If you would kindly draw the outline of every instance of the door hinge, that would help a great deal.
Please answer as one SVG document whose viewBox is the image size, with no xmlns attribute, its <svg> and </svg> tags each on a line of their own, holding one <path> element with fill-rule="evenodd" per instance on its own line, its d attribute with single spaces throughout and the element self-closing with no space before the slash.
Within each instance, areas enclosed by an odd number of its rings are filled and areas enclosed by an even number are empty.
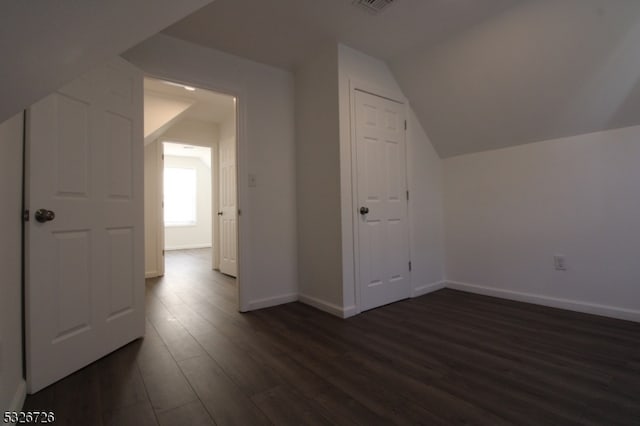
<svg viewBox="0 0 640 426">
<path fill-rule="evenodd" d="M 406 194 L 406 198 L 408 202 L 409 200 L 409 192 L 407 189 Z"/>
<path fill-rule="evenodd" d="M 24 222 L 28 222 L 30 218 L 30 213 L 29 209 L 27 209 L 23 211 L 23 213 L 22 217 Z"/>
<path fill-rule="evenodd" d="M 165 251 L 163 248 L 162 252 L 162 256 L 165 256 Z"/>
<path fill-rule="evenodd" d="M 410 271 L 412 271 L 412 262 L 410 261 L 408 262 L 409 270 Z"/>
<path fill-rule="evenodd" d="M 404 129 L 407 130 L 407 122 L 405 119 L 404 124 Z"/>
</svg>

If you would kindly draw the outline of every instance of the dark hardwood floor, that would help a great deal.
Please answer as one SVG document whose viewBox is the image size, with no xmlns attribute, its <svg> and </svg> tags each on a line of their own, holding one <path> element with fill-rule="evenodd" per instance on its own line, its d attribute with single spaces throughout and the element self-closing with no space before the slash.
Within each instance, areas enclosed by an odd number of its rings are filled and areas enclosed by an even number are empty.
<svg viewBox="0 0 640 426">
<path fill-rule="evenodd" d="M 209 251 L 168 252 L 166 277 L 147 281 L 147 335 L 33 396 L 28 397 L 24 410 L 54 410 L 59 424 L 82 425 L 341 424 L 389 424 L 640 425 L 640 324 L 598 317 L 448 290 L 382 307 L 344 321 L 297 302 L 246 314 L 237 314 L 235 280 L 209 270 Z"/>
</svg>

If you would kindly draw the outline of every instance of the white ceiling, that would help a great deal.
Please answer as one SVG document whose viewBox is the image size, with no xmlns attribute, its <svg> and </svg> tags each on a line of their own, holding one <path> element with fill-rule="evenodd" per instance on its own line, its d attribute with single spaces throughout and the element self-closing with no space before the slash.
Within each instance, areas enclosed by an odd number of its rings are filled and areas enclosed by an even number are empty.
<svg viewBox="0 0 640 426">
<path fill-rule="evenodd" d="M 116 55 L 189 13 L 196 12 L 164 30 L 169 35 L 289 70 L 319 43 L 335 40 L 387 61 L 439 154 L 443 157 L 607 129 L 640 124 L 640 55 L 636 52 L 640 42 L 640 2 L 635 0 L 400 0 L 376 17 L 354 7 L 351 0 L 185 0 L 178 2 L 167 0 L 86 0 L 82 2 L 55 2 L 13 1 L 0 3 L 0 54 L 4 66 L 0 66 L 0 122 L 112 56 Z M 215 119 L 194 109 L 196 119 Z"/>
<path fill-rule="evenodd" d="M 274 66 L 292 70 L 315 46 L 328 40 L 342 43 L 387 62 L 441 157 L 445 157 L 627 126 L 640 124 L 640 56 L 636 53 L 640 42 L 640 0 L 399 0 L 379 15 L 373 16 L 354 6 L 352 0 L 217 0 L 165 30 L 166 34 Z"/>
<path fill-rule="evenodd" d="M 194 158 L 200 159 L 207 167 L 211 168 L 211 148 L 199 146 L 176 143 L 168 142 L 164 142 L 163 145 L 164 149 L 163 153 L 168 156 L 174 156 Z"/>
<path fill-rule="evenodd" d="M 338 41 L 383 60 L 391 60 L 417 47 L 424 48 L 426 43 L 432 45 L 523 0 L 398 0 L 378 15 L 374 16 L 353 5 L 351 0 L 217 0 L 163 31 L 168 35 L 285 69 L 292 69 L 316 44 L 328 40 Z"/>
<path fill-rule="evenodd" d="M 232 115 L 235 109 L 235 101 L 233 96 L 223 94 L 198 88 L 194 91 L 189 91 L 181 87 L 169 84 L 161 80 L 150 78 L 145 78 L 144 83 L 144 87 L 145 93 L 158 94 L 180 101 L 188 102 L 193 104 L 180 115 L 180 120 L 187 119 L 196 120 L 211 123 L 219 123 L 223 122 Z"/>
<path fill-rule="evenodd" d="M 391 68 L 441 157 L 445 157 L 601 131 L 640 124 L 640 0 L 537 0 L 523 3 L 489 19 L 425 52 L 399 58 L 390 63 Z"/>
</svg>

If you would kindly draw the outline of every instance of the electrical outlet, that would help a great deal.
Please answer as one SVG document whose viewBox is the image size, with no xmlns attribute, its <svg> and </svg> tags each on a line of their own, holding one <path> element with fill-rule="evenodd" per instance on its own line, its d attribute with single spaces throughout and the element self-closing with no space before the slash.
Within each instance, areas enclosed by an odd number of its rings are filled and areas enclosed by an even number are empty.
<svg viewBox="0 0 640 426">
<path fill-rule="evenodd" d="M 554 258 L 554 264 L 555 270 L 560 271 L 565 271 L 567 270 L 565 256 L 563 255 L 554 255 L 553 260 Z"/>
</svg>

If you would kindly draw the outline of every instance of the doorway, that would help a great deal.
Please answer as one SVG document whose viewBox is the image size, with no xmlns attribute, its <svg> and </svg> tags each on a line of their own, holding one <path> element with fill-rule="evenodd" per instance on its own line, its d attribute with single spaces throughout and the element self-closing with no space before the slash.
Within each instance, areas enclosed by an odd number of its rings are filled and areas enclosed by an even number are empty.
<svg viewBox="0 0 640 426">
<path fill-rule="evenodd" d="M 411 266 L 409 248 L 408 204 L 409 198 L 407 178 L 404 105 L 399 102 L 356 89 L 354 93 L 355 131 L 355 145 L 356 155 L 354 188 L 357 200 L 355 238 L 358 243 L 358 255 L 356 261 L 358 268 L 358 285 L 361 311 L 379 307 L 411 296 Z"/>
<path fill-rule="evenodd" d="M 208 269 L 220 271 L 233 278 L 237 277 L 237 231 L 237 148 L 236 97 L 173 82 L 145 77 L 145 218 L 146 274 L 147 278 L 164 276 L 166 268 L 171 268 L 177 258 L 192 259 L 188 255 L 196 256 L 201 265 L 203 260 L 209 263 Z"/>
<path fill-rule="evenodd" d="M 163 142 L 163 197 L 164 247 L 165 251 L 211 248 L 213 239 L 212 222 L 212 173 L 211 148 L 172 142 Z"/>
</svg>

